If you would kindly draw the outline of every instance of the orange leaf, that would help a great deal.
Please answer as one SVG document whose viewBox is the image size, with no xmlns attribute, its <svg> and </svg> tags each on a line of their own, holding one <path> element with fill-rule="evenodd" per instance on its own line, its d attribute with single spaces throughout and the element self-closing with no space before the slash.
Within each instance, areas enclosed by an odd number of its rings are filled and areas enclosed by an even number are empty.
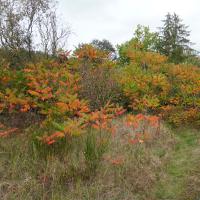
<svg viewBox="0 0 200 200">
<path fill-rule="evenodd" d="M 28 90 L 28 93 L 34 96 L 35 96 L 39 97 L 40 95 L 41 94 L 37 92 L 32 90 Z"/>
</svg>

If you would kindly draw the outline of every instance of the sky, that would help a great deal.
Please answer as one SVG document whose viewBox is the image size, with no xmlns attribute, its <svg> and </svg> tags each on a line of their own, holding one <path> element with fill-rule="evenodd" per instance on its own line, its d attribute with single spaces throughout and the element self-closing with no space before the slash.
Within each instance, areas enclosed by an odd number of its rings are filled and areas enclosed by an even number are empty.
<svg viewBox="0 0 200 200">
<path fill-rule="evenodd" d="M 72 33 L 68 40 L 67 48 L 72 49 L 80 43 L 85 43 L 90 42 L 94 39 L 107 39 L 114 45 L 120 44 L 131 39 L 138 23 L 145 26 L 149 26 L 150 30 L 156 31 L 158 27 L 162 26 L 161 20 L 163 20 L 168 12 L 178 14 L 183 21 L 184 24 L 189 26 L 188 30 L 190 30 L 190 41 L 196 44 L 192 47 L 200 51 L 200 0 L 58 0 L 58 11 L 61 15 L 60 19 L 62 23 L 67 24 L 71 28 Z"/>
</svg>

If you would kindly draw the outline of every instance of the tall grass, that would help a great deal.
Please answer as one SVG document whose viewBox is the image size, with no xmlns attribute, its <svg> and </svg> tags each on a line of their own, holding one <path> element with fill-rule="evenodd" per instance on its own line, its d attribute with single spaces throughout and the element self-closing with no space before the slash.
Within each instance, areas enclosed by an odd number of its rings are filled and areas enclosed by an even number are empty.
<svg viewBox="0 0 200 200">
<path fill-rule="evenodd" d="M 163 127 L 161 129 L 161 134 L 154 140 L 147 144 L 143 143 L 139 143 L 134 145 L 127 142 L 127 129 L 122 127 L 120 120 L 115 122 L 118 130 L 114 136 L 109 135 L 108 133 L 102 132 L 101 135 L 91 130 L 86 134 L 79 137 L 75 138 L 70 141 L 70 147 L 66 148 L 58 153 L 57 151 L 51 151 L 45 155 L 41 153 L 41 149 L 33 144 L 31 135 L 33 130 L 30 129 L 16 136 L 1 139 L 0 144 L 0 198 L 4 200 L 9 199 L 65 199 L 67 200 L 72 199 L 76 200 L 89 199 L 103 200 L 104 199 L 154 199 L 154 188 L 158 180 L 162 178 L 163 172 L 163 167 L 167 162 L 174 147 L 175 141 L 173 137 L 169 131 Z"/>
</svg>

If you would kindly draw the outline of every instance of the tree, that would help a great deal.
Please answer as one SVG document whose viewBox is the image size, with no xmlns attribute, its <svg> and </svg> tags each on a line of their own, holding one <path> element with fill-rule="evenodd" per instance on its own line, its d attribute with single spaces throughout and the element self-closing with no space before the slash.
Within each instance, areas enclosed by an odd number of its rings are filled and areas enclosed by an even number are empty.
<svg viewBox="0 0 200 200">
<path fill-rule="evenodd" d="M 43 16 L 41 16 L 38 22 L 38 30 L 40 37 L 41 43 L 40 43 L 42 50 L 47 58 L 50 53 L 50 44 L 51 36 L 50 27 L 51 29 L 50 24 L 50 15 L 51 14 L 47 13 Z"/>
<path fill-rule="evenodd" d="M 0 3 L 0 44 L 4 49 L 9 50 L 17 51 L 24 47 L 25 31 L 22 29 L 21 24 L 23 17 L 22 10 L 23 10 L 21 5 L 16 1 L 11 1 L 1 0 Z M 15 11 L 18 10 L 18 12 Z"/>
<path fill-rule="evenodd" d="M 50 28 L 51 34 L 50 32 L 51 44 L 51 52 L 54 57 L 57 53 L 58 49 L 61 49 L 65 47 L 66 40 L 67 40 L 71 32 L 70 31 L 69 27 L 65 27 L 59 24 L 58 22 L 58 18 L 55 11 L 52 11 L 50 14 Z"/>
<path fill-rule="evenodd" d="M 69 28 L 63 28 L 63 26 L 60 26 L 58 18 L 56 11 L 56 0 L 0 0 L 0 44 L 1 52 L 3 52 L 2 57 L 7 58 L 8 62 L 15 64 L 13 65 L 23 64 L 24 61 L 32 59 L 32 58 L 36 51 L 41 49 L 36 47 L 41 47 L 46 55 L 53 54 L 51 55 L 56 55 L 58 49 L 64 47 L 66 40 L 70 33 Z M 37 41 L 41 41 L 38 46 Z"/>
<path fill-rule="evenodd" d="M 21 1 L 23 8 L 23 13 L 24 19 L 22 20 L 26 21 L 24 29 L 26 35 L 25 38 L 25 42 L 29 55 L 30 58 L 31 56 L 31 52 L 33 49 L 33 34 L 35 26 L 38 22 L 41 16 L 45 15 L 47 11 L 51 9 L 51 4 L 53 4 L 54 3 L 50 0 L 21 0 Z"/>
<path fill-rule="evenodd" d="M 113 46 L 108 40 L 104 39 L 102 40 L 94 39 L 91 43 L 91 45 L 100 50 L 109 52 L 110 53 L 115 53 L 115 48 Z"/>
<path fill-rule="evenodd" d="M 15 66 L 20 65 L 25 61 L 31 59 L 34 53 L 34 49 L 36 46 L 36 36 L 37 38 L 36 28 L 39 18 L 43 15 L 49 10 L 50 10 L 54 0 L 0 0 L 0 40 L 1 56 L 6 59 L 10 64 Z"/>
<path fill-rule="evenodd" d="M 41 46 L 46 56 L 51 55 L 56 56 L 58 50 L 64 48 L 65 46 L 66 41 L 70 34 L 71 33 L 69 27 L 66 27 L 58 23 L 58 17 L 55 11 L 51 10 L 48 12 L 43 16 L 40 19 L 38 24 L 38 28 L 41 41 Z"/>
<path fill-rule="evenodd" d="M 194 50 L 190 47 L 191 43 L 188 37 L 190 36 L 190 31 L 187 30 L 188 28 L 189 27 L 182 23 L 182 21 L 176 13 L 172 14 L 168 13 L 163 21 L 164 23 L 163 27 L 160 28 L 160 34 L 159 32 L 160 38 L 160 42 L 158 48 L 160 53 L 165 55 L 169 57 L 169 61 L 176 63 L 178 63 L 183 62 L 186 57 L 187 59 L 187 55 L 192 53 L 193 51 Z"/>
<path fill-rule="evenodd" d="M 134 42 L 140 43 L 141 47 L 141 50 L 146 51 L 157 51 L 157 47 L 158 41 L 159 40 L 158 33 L 154 32 L 151 32 L 149 27 L 147 26 L 137 25 L 137 27 L 134 33 L 134 38 L 132 39 L 136 41 Z"/>
<path fill-rule="evenodd" d="M 134 35 L 132 39 L 118 46 L 119 58 L 121 64 L 129 64 L 130 62 L 130 51 L 131 53 L 135 52 L 135 54 L 138 54 L 138 52 L 141 56 L 147 52 L 157 52 L 157 48 L 159 40 L 158 33 L 150 31 L 149 27 L 140 25 L 137 25 L 137 27 L 134 33 Z"/>
<path fill-rule="evenodd" d="M 102 40 L 94 39 L 90 44 L 95 48 L 107 53 L 110 55 L 110 59 L 115 60 L 117 57 L 115 49 L 111 43 L 112 42 L 107 41 L 109 40 L 104 39 Z"/>
<path fill-rule="evenodd" d="M 50 5 L 51 1 L 49 0 L 0 0 L 0 27 L 1 45 L 7 48 L 17 50 L 15 49 L 22 48 L 27 48 L 29 52 L 32 50 L 33 42 L 33 35 L 34 27 L 37 23 L 40 16 L 44 14 L 49 8 L 50 10 Z"/>
</svg>

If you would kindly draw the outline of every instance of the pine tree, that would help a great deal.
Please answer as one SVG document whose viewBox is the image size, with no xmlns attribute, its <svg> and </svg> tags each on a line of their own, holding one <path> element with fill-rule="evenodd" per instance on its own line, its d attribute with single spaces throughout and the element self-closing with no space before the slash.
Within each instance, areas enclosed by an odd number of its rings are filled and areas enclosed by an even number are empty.
<svg viewBox="0 0 200 200">
<path fill-rule="evenodd" d="M 168 13 L 163 21 L 164 25 L 160 29 L 160 42 L 158 48 L 161 54 L 163 54 L 169 57 L 169 61 L 176 63 L 178 63 L 182 62 L 186 59 L 188 55 L 192 54 L 194 50 L 189 46 L 191 46 L 191 42 L 188 38 L 190 35 L 190 31 L 187 30 L 188 28 L 189 27 L 182 23 L 182 21 L 176 13 L 172 14 Z"/>
</svg>

